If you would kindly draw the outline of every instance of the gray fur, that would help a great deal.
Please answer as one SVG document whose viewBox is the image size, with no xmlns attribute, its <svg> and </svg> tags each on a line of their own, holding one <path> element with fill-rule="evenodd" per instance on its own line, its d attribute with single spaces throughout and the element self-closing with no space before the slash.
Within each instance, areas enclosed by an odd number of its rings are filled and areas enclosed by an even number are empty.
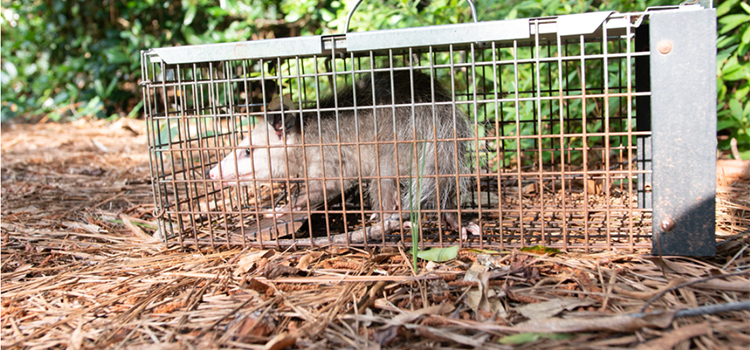
<svg viewBox="0 0 750 350">
<path fill-rule="evenodd" d="M 471 138 L 474 134 L 470 123 L 462 112 L 452 104 L 436 105 L 432 103 L 453 101 L 449 92 L 437 83 L 433 84 L 430 76 L 420 72 L 394 71 L 392 79 L 390 72 L 376 73 L 374 81 L 368 76 L 352 86 L 338 86 L 336 99 L 332 96 L 319 102 L 320 111 L 288 111 L 292 106 L 284 105 L 285 112 L 268 113 L 268 123 L 262 123 L 252 131 L 250 138 L 243 141 L 244 145 L 251 144 L 252 156 L 248 157 L 243 149 L 238 149 L 236 156 L 231 154 L 222 161 L 222 179 L 257 180 L 289 177 L 296 178 L 322 178 L 325 172 L 325 184 L 320 180 L 307 180 L 307 196 L 301 196 L 292 202 L 292 208 L 298 210 L 318 203 L 333 196 L 358 184 L 358 179 L 340 180 L 341 176 L 373 178 L 379 176 L 414 176 L 414 182 L 405 177 L 400 181 L 401 201 L 397 200 L 397 179 L 382 179 L 379 187 L 375 179 L 362 179 L 370 182 L 367 193 L 372 210 L 410 209 L 409 194 L 418 192 L 418 167 L 422 167 L 421 206 L 426 209 L 454 209 L 458 194 L 463 192 L 467 185 L 465 177 L 457 181 L 455 174 L 468 174 L 468 141 L 441 141 L 436 144 L 435 139 Z M 394 132 L 398 141 L 425 140 L 416 144 L 418 159 L 414 159 L 415 143 L 399 143 L 397 155 L 394 151 Z M 454 213 L 446 213 L 443 218 L 454 229 L 458 229 L 458 223 Z M 218 166 L 210 171 L 211 178 L 220 178 Z M 283 147 L 270 147 L 266 145 L 283 145 L 286 134 L 286 164 Z M 434 174 L 453 175 L 436 180 Z M 359 153 L 356 145 L 337 145 L 341 143 L 359 143 Z M 429 103 L 412 107 L 412 85 L 413 89 L 413 103 Z M 338 106 L 338 119 L 335 111 L 325 111 Z M 305 148 L 298 146 L 304 137 Z M 373 105 L 373 88 L 375 92 L 375 109 Z M 354 109 L 356 93 L 356 123 Z M 365 143 L 377 141 L 379 145 Z M 235 172 L 235 159 L 239 176 Z M 339 160 L 339 146 L 342 154 Z"/>
</svg>

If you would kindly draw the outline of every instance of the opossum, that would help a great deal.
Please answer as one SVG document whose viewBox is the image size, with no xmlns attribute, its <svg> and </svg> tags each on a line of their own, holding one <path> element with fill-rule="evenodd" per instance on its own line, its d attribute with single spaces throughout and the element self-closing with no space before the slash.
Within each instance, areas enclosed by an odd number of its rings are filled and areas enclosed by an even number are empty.
<svg viewBox="0 0 750 350">
<path fill-rule="evenodd" d="M 458 196 L 467 186 L 469 140 L 474 134 L 471 124 L 464 114 L 452 103 L 451 94 L 428 75 L 417 71 L 375 72 L 374 77 L 367 75 L 352 85 L 339 86 L 337 95 L 321 99 L 314 109 L 307 109 L 301 112 L 286 98 L 282 106 L 277 99 L 267 107 L 266 122 L 261 121 L 235 150 L 209 171 L 209 178 L 231 184 L 256 185 L 273 178 L 326 178 L 325 183 L 321 180 L 307 180 L 306 193 L 293 200 L 288 206 L 293 210 L 300 210 L 323 201 L 357 185 L 359 178 L 369 183 L 366 194 L 372 210 L 410 210 L 417 197 L 423 209 L 455 209 Z M 452 229 L 459 230 L 460 225 L 455 212 L 443 212 L 443 219 Z M 397 141 L 417 140 L 416 144 L 411 142 L 398 143 L 398 152 L 394 152 L 394 135 Z M 401 200 L 398 199 L 399 185 L 395 175 L 406 177 L 400 180 Z M 378 185 L 377 176 L 394 178 L 381 179 Z M 435 174 L 452 175 L 436 178 Z M 385 219 L 398 218 L 396 213 Z M 410 193 L 415 199 L 410 202 Z M 418 174 L 422 174 L 421 185 Z M 466 235 L 466 227 L 461 234 Z"/>
</svg>

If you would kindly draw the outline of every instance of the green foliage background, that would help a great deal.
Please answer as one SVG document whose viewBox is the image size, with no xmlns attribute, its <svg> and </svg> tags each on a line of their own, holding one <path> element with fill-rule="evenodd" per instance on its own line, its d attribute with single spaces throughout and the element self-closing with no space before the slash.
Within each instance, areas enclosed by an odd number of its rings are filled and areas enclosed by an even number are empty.
<svg viewBox="0 0 750 350">
<path fill-rule="evenodd" d="M 2 60 L 0 76 L 2 84 L 2 121 L 18 117 L 30 118 L 44 115 L 53 120 L 91 116 L 114 118 L 139 115 L 141 111 L 139 53 L 142 49 L 178 45 L 236 41 L 265 38 L 334 33 L 342 32 L 347 14 L 356 1 L 324 0 L 184 0 L 180 1 L 126 0 L 83 1 L 79 0 L 1 1 Z M 744 159 L 750 158 L 750 104 L 748 100 L 750 69 L 748 50 L 750 46 L 750 7 L 745 1 L 730 0 L 718 3 L 718 57 L 717 61 L 720 150 L 728 150 L 732 138 L 736 138 Z M 428 1 L 398 0 L 376 1 L 364 1 L 352 19 L 351 30 L 358 31 L 469 22 L 471 14 L 466 0 L 442 0 Z M 479 20 L 494 20 L 557 15 L 604 10 L 643 11 L 645 7 L 679 3 L 667 0 L 513 0 L 506 1 L 479 0 L 476 4 Z"/>
</svg>

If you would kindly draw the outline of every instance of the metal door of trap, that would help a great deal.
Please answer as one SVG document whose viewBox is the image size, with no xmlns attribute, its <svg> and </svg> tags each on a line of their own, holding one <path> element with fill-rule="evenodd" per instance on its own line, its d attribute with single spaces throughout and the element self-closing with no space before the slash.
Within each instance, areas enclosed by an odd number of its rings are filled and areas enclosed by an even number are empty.
<svg viewBox="0 0 750 350">
<path fill-rule="evenodd" d="M 636 13 L 601 12 L 545 18 L 523 19 L 344 34 L 153 49 L 142 52 L 143 90 L 147 118 L 155 203 L 165 242 L 185 246 L 238 246 L 343 244 L 356 246 L 395 245 L 412 238 L 404 223 L 411 221 L 422 247 L 461 244 L 466 247 L 503 248 L 540 245 L 571 250 L 633 249 L 653 247 L 654 254 L 713 255 L 714 249 L 715 150 L 716 146 L 715 11 L 696 4 Z M 273 164 L 252 166 L 254 174 L 245 182 L 211 178 L 210 171 L 229 156 L 233 169 L 244 152 L 265 152 Z M 240 142 L 258 127 L 283 141 L 279 146 L 244 145 Z M 300 210 L 281 215 L 301 194 L 309 199 L 314 191 L 325 198 L 321 203 L 306 203 Z M 430 185 L 456 188 L 454 192 L 437 190 L 425 202 L 405 200 L 417 190 L 431 191 Z M 395 202 L 386 206 L 383 190 L 394 191 Z M 458 229 L 445 223 L 451 215 L 458 219 Z M 385 118 L 392 118 L 385 130 L 376 129 Z M 330 168 L 313 163 L 327 156 Z M 263 167 L 278 175 L 259 177 Z M 298 135 L 290 134 L 296 120 Z M 380 234 L 369 234 L 380 225 Z"/>
</svg>

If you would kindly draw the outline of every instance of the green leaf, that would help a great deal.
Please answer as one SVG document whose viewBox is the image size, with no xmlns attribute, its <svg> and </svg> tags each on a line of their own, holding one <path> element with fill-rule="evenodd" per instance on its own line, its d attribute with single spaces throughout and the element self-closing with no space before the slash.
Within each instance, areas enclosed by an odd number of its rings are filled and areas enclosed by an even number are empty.
<svg viewBox="0 0 750 350">
<path fill-rule="evenodd" d="M 726 118 L 726 119 L 719 120 L 717 123 L 717 131 L 720 131 L 729 128 L 735 128 L 741 126 L 736 121 L 736 120 L 730 118 Z"/>
<path fill-rule="evenodd" d="M 717 55 L 717 62 L 721 62 L 729 58 L 734 52 L 737 48 L 739 46 L 735 44 L 735 45 L 730 46 L 719 51 Z"/>
<path fill-rule="evenodd" d="M 94 96 L 86 105 L 78 110 L 78 114 L 85 116 L 92 116 L 97 114 L 103 109 L 103 105 L 99 96 Z"/>
<path fill-rule="evenodd" d="M 560 249 L 546 247 L 541 245 L 536 245 L 538 246 L 527 247 L 521 248 L 521 251 L 526 252 L 528 252 L 541 255 L 548 254 L 552 255 L 560 253 Z"/>
<path fill-rule="evenodd" d="M 722 73 L 725 73 L 733 71 L 740 68 L 740 67 L 737 56 L 731 56 L 724 65 L 722 69 Z"/>
<path fill-rule="evenodd" d="M 723 34 L 729 31 L 742 24 L 747 23 L 750 19 L 750 15 L 740 14 L 734 14 L 732 15 L 728 15 L 723 17 L 719 19 L 719 23 L 724 25 L 720 28 L 719 34 Z"/>
<path fill-rule="evenodd" d="M 115 76 L 110 83 L 107 88 L 104 95 L 105 97 L 109 97 L 117 86 L 118 81 L 119 83 L 119 78 Z"/>
<path fill-rule="evenodd" d="M 29 76 L 33 75 L 37 70 L 37 65 L 34 63 L 32 63 L 24 67 L 24 75 Z"/>
<path fill-rule="evenodd" d="M 297 21 L 301 18 L 303 14 L 298 12 L 292 12 L 285 16 L 284 21 L 289 22 L 287 23 L 292 23 Z"/>
<path fill-rule="evenodd" d="M 722 76 L 722 79 L 726 81 L 749 80 L 750 80 L 750 64 L 746 64 L 737 68 L 727 73 Z"/>
<path fill-rule="evenodd" d="M 193 21 L 197 13 L 197 6 L 194 4 L 189 4 L 187 7 L 187 12 L 186 10 L 185 16 L 183 20 L 183 25 L 185 26 L 189 26 Z"/>
<path fill-rule="evenodd" d="M 168 124 L 164 124 L 161 128 L 158 139 L 155 140 L 156 146 L 164 148 L 168 147 L 171 142 L 178 134 L 178 127 L 176 126 L 170 128 Z"/>
<path fill-rule="evenodd" d="M 130 57 L 126 55 L 121 47 L 115 46 L 110 48 L 103 51 L 103 53 L 107 60 L 110 65 L 116 65 L 125 63 L 129 63 Z"/>
<path fill-rule="evenodd" d="M 572 338 L 575 335 L 571 333 L 521 333 L 513 335 L 507 336 L 499 339 L 499 343 L 503 344 L 516 345 L 528 343 L 540 340 L 541 339 L 560 340 L 564 340 Z"/>
<path fill-rule="evenodd" d="M 516 8 L 513 8 L 508 14 L 505 19 L 509 19 L 508 20 L 512 19 L 516 19 L 518 16 L 518 12 Z"/>
<path fill-rule="evenodd" d="M 440 248 L 434 248 L 426 250 L 420 251 L 417 253 L 417 257 L 421 259 L 436 262 L 443 262 L 451 260 L 456 258 L 459 250 L 459 246 L 450 246 L 452 247 Z"/>
<path fill-rule="evenodd" d="M 732 7 L 736 4 L 738 0 L 728 0 L 719 5 L 716 10 L 716 15 L 718 19 L 730 11 Z"/>
<path fill-rule="evenodd" d="M 738 120 L 741 120 L 742 116 L 742 106 L 740 102 L 736 100 L 733 99 L 729 101 L 730 110 L 733 117 Z"/>
<path fill-rule="evenodd" d="M 15 66 L 12 62 L 8 61 L 7 61 L 3 64 L 3 68 L 7 74 L 10 80 L 14 79 L 18 76 L 17 70 Z"/>
<path fill-rule="evenodd" d="M 98 95 L 104 97 L 104 88 L 101 79 L 95 79 L 94 84 L 95 90 Z"/>
<path fill-rule="evenodd" d="M 750 14 L 750 5 L 748 5 L 748 4 L 744 2 L 740 2 L 740 6 L 749 14 Z"/>
<path fill-rule="evenodd" d="M 136 118 L 137 116 L 137 115 L 143 106 L 144 102 L 144 100 L 141 100 L 128 114 L 128 118 Z"/>
<path fill-rule="evenodd" d="M 500 254 L 500 251 L 484 249 L 472 248 L 467 250 L 470 252 L 471 252 L 479 254 L 489 254 L 493 255 L 496 254 Z"/>
<path fill-rule="evenodd" d="M 66 100 L 71 96 L 65 91 L 63 91 L 61 92 L 55 96 L 53 100 L 55 104 L 59 104 Z"/>
<path fill-rule="evenodd" d="M 328 22 L 329 22 L 335 19 L 335 14 L 334 14 L 326 9 L 325 8 L 320 10 L 321 17 L 323 21 Z"/>
<path fill-rule="evenodd" d="M 56 122 L 62 119 L 62 115 L 58 112 L 56 111 L 54 111 L 47 114 L 47 117 L 51 120 Z"/>
<path fill-rule="evenodd" d="M 744 85 L 736 90 L 733 97 L 734 98 L 738 100 L 744 100 L 746 96 L 750 93 L 750 84 L 746 83 Z"/>
</svg>

